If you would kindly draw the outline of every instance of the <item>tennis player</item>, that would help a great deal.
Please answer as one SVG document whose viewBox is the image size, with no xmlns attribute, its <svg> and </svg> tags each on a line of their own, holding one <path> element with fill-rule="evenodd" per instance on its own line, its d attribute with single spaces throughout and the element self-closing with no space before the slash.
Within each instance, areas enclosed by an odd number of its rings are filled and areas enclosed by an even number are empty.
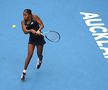
<svg viewBox="0 0 108 90">
<path fill-rule="evenodd" d="M 22 72 L 21 77 L 20 79 L 23 80 L 25 79 L 26 71 L 30 61 L 34 52 L 35 46 L 37 47 L 37 54 L 38 58 L 36 66 L 37 69 L 39 69 L 42 63 L 42 59 L 43 57 L 42 53 L 43 51 L 43 47 L 46 42 L 45 43 L 44 37 L 45 36 L 41 35 L 41 31 L 44 27 L 42 20 L 36 15 L 33 15 L 31 10 L 29 9 L 25 9 L 23 13 L 24 20 L 22 20 L 21 25 L 22 25 L 22 29 L 25 34 L 29 34 L 30 36 L 29 35 L 28 49 L 28 53 L 26 58 L 24 67 Z"/>
</svg>

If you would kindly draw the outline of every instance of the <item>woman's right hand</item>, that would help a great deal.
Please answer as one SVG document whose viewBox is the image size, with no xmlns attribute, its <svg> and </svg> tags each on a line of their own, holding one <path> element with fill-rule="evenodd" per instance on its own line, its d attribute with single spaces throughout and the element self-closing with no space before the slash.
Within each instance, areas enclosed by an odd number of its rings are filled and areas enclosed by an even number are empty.
<svg viewBox="0 0 108 90">
<path fill-rule="evenodd" d="M 36 31 L 33 29 L 31 29 L 31 33 L 34 34 L 36 34 Z"/>
</svg>

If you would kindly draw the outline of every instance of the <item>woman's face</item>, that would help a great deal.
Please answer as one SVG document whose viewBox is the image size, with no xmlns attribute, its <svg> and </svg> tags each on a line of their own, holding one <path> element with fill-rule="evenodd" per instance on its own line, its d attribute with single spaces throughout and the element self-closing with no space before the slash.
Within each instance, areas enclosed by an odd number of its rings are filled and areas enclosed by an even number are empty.
<svg viewBox="0 0 108 90">
<path fill-rule="evenodd" d="M 23 14 L 24 20 L 29 20 L 30 15 L 28 13 L 24 12 Z"/>
</svg>

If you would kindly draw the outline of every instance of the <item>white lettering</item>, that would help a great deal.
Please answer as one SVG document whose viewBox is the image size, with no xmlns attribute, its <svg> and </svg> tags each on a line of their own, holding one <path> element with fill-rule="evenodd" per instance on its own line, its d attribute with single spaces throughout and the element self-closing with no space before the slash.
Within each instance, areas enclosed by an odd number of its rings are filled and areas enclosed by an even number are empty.
<svg viewBox="0 0 108 90">
<path fill-rule="evenodd" d="M 89 19 L 84 22 L 88 25 L 86 26 L 100 26 L 98 25 L 103 26 L 104 24 L 105 23 L 100 23 L 98 22 L 103 20 L 101 19 Z M 96 23 L 97 22 L 99 23 Z"/>
<path fill-rule="evenodd" d="M 99 26 L 93 26 L 95 27 L 90 27 L 90 29 L 89 29 L 92 33 L 96 33 L 98 29 L 99 30 L 102 30 L 102 32 L 107 32 L 108 31 L 107 28 Z"/>
<path fill-rule="evenodd" d="M 108 40 L 108 33 L 94 33 L 91 35 L 93 35 L 95 40 L 98 40 L 104 38 L 104 39 L 107 38 Z"/>
<path fill-rule="evenodd" d="M 80 12 L 81 15 L 83 15 L 83 19 L 84 19 L 87 26 L 89 26 L 89 30 L 92 34 L 93 37 L 94 35 L 94 39 L 95 39 L 97 44 L 99 47 L 103 52 L 104 58 L 107 58 L 108 60 L 108 47 L 103 46 L 106 44 L 108 44 L 108 39 L 107 41 L 108 37 L 108 30 L 105 26 L 104 28 L 104 23 L 102 23 L 102 19 L 99 18 L 99 14 L 90 13 Z"/>
<path fill-rule="evenodd" d="M 80 12 L 80 14 L 84 16 L 83 19 L 90 19 L 95 18 L 100 16 L 97 14 L 90 13 Z"/>
<path fill-rule="evenodd" d="M 100 49 L 104 50 L 103 56 L 104 55 L 108 55 L 108 48 L 104 47 L 100 47 Z"/>
<path fill-rule="evenodd" d="M 98 46 L 103 46 L 103 44 L 108 43 L 108 41 L 96 41 L 96 42 Z"/>
</svg>

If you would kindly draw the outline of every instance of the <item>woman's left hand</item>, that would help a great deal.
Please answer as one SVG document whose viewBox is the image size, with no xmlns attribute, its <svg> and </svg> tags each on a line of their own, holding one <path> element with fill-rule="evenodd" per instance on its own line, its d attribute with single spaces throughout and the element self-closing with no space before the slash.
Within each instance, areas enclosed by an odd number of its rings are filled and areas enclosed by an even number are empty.
<svg viewBox="0 0 108 90">
<path fill-rule="evenodd" d="M 37 30 L 36 34 L 41 35 L 41 31 L 39 30 Z"/>
</svg>

